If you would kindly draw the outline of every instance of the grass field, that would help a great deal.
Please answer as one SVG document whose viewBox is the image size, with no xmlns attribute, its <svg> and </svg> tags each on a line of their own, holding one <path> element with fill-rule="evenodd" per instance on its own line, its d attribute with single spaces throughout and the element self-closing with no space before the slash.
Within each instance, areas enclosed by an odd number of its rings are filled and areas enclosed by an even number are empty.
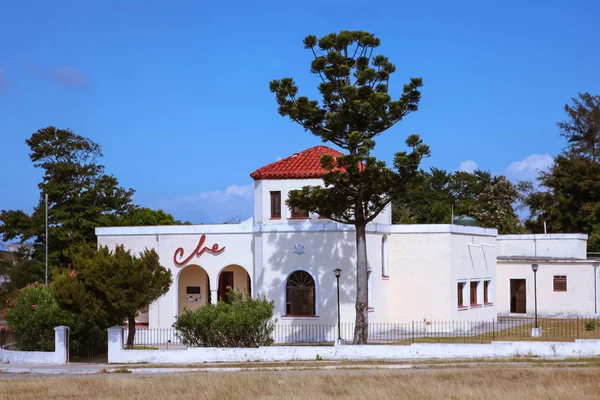
<svg viewBox="0 0 600 400">
<path fill-rule="evenodd" d="M 530 368 L 512 367 L 491 367 L 454 369 L 421 369 L 390 371 L 377 370 L 323 371 L 212 373 L 158 376 L 153 377 L 133 376 L 129 374 L 105 374 L 92 377 L 50 377 L 7 380 L 0 381 L 0 399 L 43 399 L 47 400 L 68 398 L 97 399 L 144 399 L 148 400 L 183 399 L 346 399 L 350 398 L 373 399 L 385 398 L 394 399 L 561 399 L 585 400 L 600 398 L 600 368 L 571 368 L 542 366 Z"/>
</svg>

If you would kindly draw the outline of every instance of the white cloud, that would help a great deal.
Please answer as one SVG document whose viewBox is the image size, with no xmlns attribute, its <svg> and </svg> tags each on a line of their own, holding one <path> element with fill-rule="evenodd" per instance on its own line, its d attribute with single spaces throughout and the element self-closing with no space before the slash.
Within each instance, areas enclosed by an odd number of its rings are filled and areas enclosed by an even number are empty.
<svg viewBox="0 0 600 400">
<path fill-rule="evenodd" d="M 478 165 L 475 161 L 471 160 L 465 160 L 467 161 L 462 161 L 457 169 L 457 171 L 467 172 L 471 173 L 478 169 Z"/>
<path fill-rule="evenodd" d="M 548 154 L 532 154 L 522 160 L 513 162 L 507 167 L 506 172 L 507 177 L 514 180 L 531 180 L 536 178 L 540 171 L 546 171 L 553 163 L 553 157 Z"/>
<path fill-rule="evenodd" d="M 246 185 L 231 185 L 226 188 L 225 193 L 226 194 L 231 195 L 235 195 L 241 197 L 247 198 L 251 198 L 253 193 L 253 186 L 252 184 L 248 184 Z"/>
<path fill-rule="evenodd" d="M 217 223 L 228 217 L 238 216 L 243 218 L 247 218 L 252 216 L 254 184 L 247 184 L 245 185 L 231 185 L 222 190 L 216 190 L 196 193 L 179 196 L 172 198 L 159 200 L 153 205 L 173 214 L 179 219 L 188 220 L 193 223 Z"/>
</svg>

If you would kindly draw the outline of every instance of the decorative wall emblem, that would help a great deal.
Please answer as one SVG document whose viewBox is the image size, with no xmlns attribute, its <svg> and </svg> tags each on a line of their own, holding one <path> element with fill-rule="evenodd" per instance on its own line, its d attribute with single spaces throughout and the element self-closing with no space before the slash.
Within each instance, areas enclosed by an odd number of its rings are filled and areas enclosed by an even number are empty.
<svg viewBox="0 0 600 400">
<path fill-rule="evenodd" d="M 305 252 L 304 245 L 302 244 L 296 244 L 295 246 L 295 250 L 294 252 L 299 255 L 303 254 Z"/>
<path fill-rule="evenodd" d="M 220 246 L 216 243 L 211 246 L 213 247 L 204 246 L 206 236 L 204 233 L 200 238 L 198 244 L 191 254 L 186 258 L 182 260 L 180 259 L 184 257 L 185 250 L 181 247 L 176 249 L 174 253 L 173 260 L 177 266 L 181 266 L 185 264 L 191 260 L 195 256 L 199 256 L 206 252 L 216 255 L 222 253 L 225 249 L 225 247 L 218 248 Z"/>
</svg>

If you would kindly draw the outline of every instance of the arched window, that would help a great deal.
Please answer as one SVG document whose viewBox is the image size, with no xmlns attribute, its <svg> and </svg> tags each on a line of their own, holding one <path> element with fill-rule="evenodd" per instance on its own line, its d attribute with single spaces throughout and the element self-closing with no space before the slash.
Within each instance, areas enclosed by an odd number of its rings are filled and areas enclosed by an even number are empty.
<svg viewBox="0 0 600 400">
<path fill-rule="evenodd" d="M 312 276 L 308 273 L 304 271 L 294 271 L 288 278 L 286 282 L 286 315 L 311 316 L 316 315 L 315 306 L 315 282 Z"/>
<path fill-rule="evenodd" d="M 384 278 L 388 278 L 389 276 L 389 264 L 388 262 L 389 258 L 388 243 L 388 239 L 387 235 L 382 236 L 381 254 L 382 276 Z"/>
</svg>

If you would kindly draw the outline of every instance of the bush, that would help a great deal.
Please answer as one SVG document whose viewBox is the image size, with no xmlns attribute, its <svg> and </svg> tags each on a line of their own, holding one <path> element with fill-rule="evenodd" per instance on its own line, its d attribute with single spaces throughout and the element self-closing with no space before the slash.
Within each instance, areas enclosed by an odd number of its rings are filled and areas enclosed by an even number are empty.
<svg viewBox="0 0 600 400">
<path fill-rule="evenodd" d="M 60 308 L 51 290 L 45 286 L 35 283 L 19 290 L 13 301 L 6 301 L 6 307 L 3 311 L 3 315 L 6 320 L 8 330 L 16 343 L 16 349 L 23 351 L 54 351 L 55 334 L 54 327 L 64 325 L 73 329 L 76 325 L 77 316 Z"/>
<path fill-rule="evenodd" d="M 273 303 L 264 299 L 253 299 L 249 297 L 245 297 L 238 291 L 230 291 L 228 295 L 229 303 L 219 301 L 216 306 L 207 305 L 192 311 L 186 309 L 183 314 L 179 316 L 173 326 L 177 331 L 184 344 L 191 347 L 256 347 L 269 345 L 273 343 L 271 336 L 276 321 L 272 320 L 274 307 Z"/>
<path fill-rule="evenodd" d="M 585 330 L 588 332 L 592 332 L 596 330 L 596 325 L 597 325 L 595 320 L 586 320 L 584 324 Z"/>
</svg>

